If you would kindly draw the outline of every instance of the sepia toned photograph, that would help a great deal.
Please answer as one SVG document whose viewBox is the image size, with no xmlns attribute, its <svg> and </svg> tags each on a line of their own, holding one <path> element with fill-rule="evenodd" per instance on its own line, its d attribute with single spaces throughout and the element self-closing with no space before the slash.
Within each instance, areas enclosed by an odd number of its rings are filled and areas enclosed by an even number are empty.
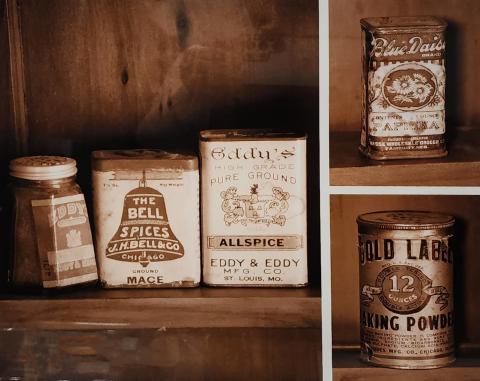
<svg viewBox="0 0 480 381">
<path fill-rule="evenodd" d="M 171 381 L 364 381 L 480 381 L 480 301 L 478 297 L 480 206 L 480 106 L 478 99 L 480 50 L 480 0 L 0 0 L 0 341 L 0 380 Z"/>
<path fill-rule="evenodd" d="M 479 303 L 476 291 L 480 264 L 476 258 L 479 215 L 478 141 L 479 119 L 476 89 L 480 6 L 477 1 L 408 1 L 338 0 L 329 2 L 329 189 L 329 251 L 331 288 L 332 380 L 480 380 L 480 344 L 477 326 Z"/>
<path fill-rule="evenodd" d="M 0 183 L 0 380 L 179 380 L 286 380 L 322 380 L 319 169 L 319 1 L 249 0 L 0 0 Z"/>
<path fill-rule="evenodd" d="M 480 58 L 476 43 L 480 35 L 478 23 L 480 4 L 474 0 L 408 1 L 334 0 L 329 2 L 330 26 L 329 84 L 330 98 L 330 185 L 390 185 L 479 186 L 480 180 L 477 174 L 480 158 L 478 154 L 480 117 L 476 92 L 478 85 L 477 67 Z"/>
<path fill-rule="evenodd" d="M 478 380 L 480 360 L 478 323 L 480 303 L 477 293 L 480 264 L 477 253 L 480 196 L 366 195 L 332 195 L 331 200 L 331 249 L 333 368 L 334 380 L 356 380 L 358 375 L 385 380 L 426 380 L 451 379 Z"/>
</svg>

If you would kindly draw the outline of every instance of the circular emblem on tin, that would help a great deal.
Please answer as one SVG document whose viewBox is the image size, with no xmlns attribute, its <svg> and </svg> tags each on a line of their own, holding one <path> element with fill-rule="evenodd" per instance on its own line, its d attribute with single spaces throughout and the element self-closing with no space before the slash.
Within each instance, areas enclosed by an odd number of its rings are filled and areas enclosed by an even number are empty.
<svg viewBox="0 0 480 381">
<path fill-rule="evenodd" d="M 423 309 L 428 302 L 431 295 L 425 291 L 428 289 L 432 282 L 422 271 L 414 267 L 405 265 L 393 265 L 382 270 L 376 278 L 376 286 L 380 292 L 378 296 L 383 305 L 390 311 L 400 314 L 408 314 L 417 312 Z"/>
<path fill-rule="evenodd" d="M 390 105 L 398 109 L 405 111 L 409 111 L 419 109 L 427 105 L 433 101 L 437 92 L 438 87 L 435 75 L 431 71 L 425 67 L 414 63 L 409 63 L 398 66 L 387 74 L 384 79 L 382 86 L 383 96 Z"/>
</svg>

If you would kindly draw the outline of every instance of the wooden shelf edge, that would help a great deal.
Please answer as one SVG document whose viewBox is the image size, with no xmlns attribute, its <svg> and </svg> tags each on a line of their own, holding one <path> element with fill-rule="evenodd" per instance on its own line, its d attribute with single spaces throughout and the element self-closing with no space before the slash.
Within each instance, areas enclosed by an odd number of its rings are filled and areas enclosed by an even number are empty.
<svg viewBox="0 0 480 381">
<path fill-rule="evenodd" d="M 330 137 L 330 184 L 336 186 L 354 185 L 359 186 L 380 186 L 389 185 L 412 186 L 418 185 L 431 186 L 480 186 L 480 153 L 477 148 L 480 143 L 480 128 L 473 126 L 469 127 L 458 127 L 454 128 L 456 136 L 450 139 L 448 148 L 449 152 L 448 157 L 437 159 L 420 159 L 376 161 L 367 159 L 358 152 L 359 133 L 350 131 L 340 132 L 331 132 Z"/>
<path fill-rule="evenodd" d="M 233 291 L 229 297 L 228 290 L 222 290 L 218 296 L 199 297 L 195 294 L 189 296 L 188 290 L 183 290 L 175 296 L 157 297 L 163 293 L 142 290 L 135 293 L 120 292 L 121 298 L 113 291 L 104 291 L 96 295 L 92 293 L 84 297 L 77 296 L 70 298 L 61 297 L 57 298 L 34 297 L 24 298 L 4 298 L 0 300 L 0 328 L 11 329 L 94 330 L 104 329 L 179 328 L 208 328 L 259 327 L 282 328 L 321 328 L 321 300 L 319 293 L 309 290 L 303 290 L 297 293 L 287 290 Z M 162 295 L 172 295 L 171 291 Z"/>
<path fill-rule="evenodd" d="M 374 379 L 379 380 L 387 379 L 390 381 L 403 381 L 408 379 L 426 381 L 453 381 L 467 381 L 480 380 L 480 357 L 466 354 L 459 354 L 455 363 L 449 366 L 443 368 L 424 370 L 403 370 L 378 367 L 366 364 L 360 361 L 358 349 L 334 349 L 333 354 L 333 379 L 345 381 L 361 381 Z"/>
<path fill-rule="evenodd" d="M 480 162 L 463 162 L 461 163 L 449 163 L 435 164 L 431 163 L 417 164 L 398 164 L 394 166 L 364 166 L 341 168 L 330 168 L 330 183 L 334 186 L 387 186 L 391 185 L 402 186 L 480 186 L 480 180 Z M 438 175 L 443 173 L 446 175 Z"/>
</svg>

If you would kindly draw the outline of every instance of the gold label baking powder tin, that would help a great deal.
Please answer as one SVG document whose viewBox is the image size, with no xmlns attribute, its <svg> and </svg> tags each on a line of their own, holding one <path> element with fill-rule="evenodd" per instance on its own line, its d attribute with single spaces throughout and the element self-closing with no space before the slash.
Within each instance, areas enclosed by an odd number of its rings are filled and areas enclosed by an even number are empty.
<svg viewBox="0 0 480 381">
<path fill-rule="evenodd" d="M 307 214 L 306 191 L 306 135 L 293 133 L 280 133 L 258 130 L 210 130 L 201 132 L 200 143 L 202 174 L 202 217 L 203 277 L 205 284 L 221 286 L 304 286 L 307 282 L 307 249 L 306 232 Z"/>
<path fill-rule="evenodd" d="M 363 89 L 362 94 L 363 108 L 360 151 L 372 159 L 430 158 L 447 155 L 445 140 L 445 38 L 446 22 L 436 17 L 386 17 L 361 19 L 363 47 Z"/>
<path fill-rule="evenodd" d="M 96 250 L 99 266 L 100 279 L 104 287 L 130 288 L 183 287 L 197 286 L 200 281 L 199 183 L 198 160 L 193 156 L 167 153 L 159 150 L 118 150 L 114 151 L 96 151 L 92 153 L 94 207 L 96 231 Z"/>
<path fill-rule="evenodd" d="M 452 246 L 454 218 L 444 214 L 414 211 L 389 211 L 364 214 L 357 217 L 358 229 L 358 249 L 360 268 L 360 321 L 361 359 L 369 363 L 392 368 L 419 369 L 435 368 L 447 365 L 455 360 L 454 345 L 453 261 L 454 257 Z"/>
</svg>

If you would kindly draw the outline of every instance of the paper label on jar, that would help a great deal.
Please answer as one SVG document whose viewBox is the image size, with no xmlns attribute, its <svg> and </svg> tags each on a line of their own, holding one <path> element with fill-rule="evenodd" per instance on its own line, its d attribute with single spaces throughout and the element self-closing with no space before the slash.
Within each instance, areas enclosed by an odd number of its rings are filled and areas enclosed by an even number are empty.
<svg viewBox="0 0 480 381">
<path fill-rule="evenodd" d="M 43 200 L 31 200 L 37 243 L 37 248 L 40 261 L 43 284 L 44 288 L 60 287 L 92 281 L 98 279 L 94 250 L 88 216 L 83 194 L 74 195 Z"/>
<path fill-rule="evenodd" d="M 359 234 L 360 281 L 360 318 L 362 351 L 365 357 L 374 362 L 394 366 L 440 365 L 453 356 L 454 348 L 453 264 L 453 253 L 451 249 L 450 236 L 432 236 L 421 239 L 393 239 L 363 234 Z"/>
<path fill-rule="evenodd" d="M 183 171 L 149 170 L 144 172 L 116 170 L 118 171 L 93 171 L 93 178 L 97 249 L 100 277 L 105 287 L 189 287 L 197 285 L 200 281 L 199 191 L 199 178 L 198 171 Z"/>
<path fill-rule="evenodd" d="M 200 146 L 202 159 L 202 214 L 203 248 L 204 257 L 203 266 L 204 282 L 213 285 L 262 285 L 269 286 L 302 285 L 307 283 L 306 204 L 306 140 L 277 140 L 267 141 L 253 140 L 251 141 L 202 141 Z"/>
</svg>

